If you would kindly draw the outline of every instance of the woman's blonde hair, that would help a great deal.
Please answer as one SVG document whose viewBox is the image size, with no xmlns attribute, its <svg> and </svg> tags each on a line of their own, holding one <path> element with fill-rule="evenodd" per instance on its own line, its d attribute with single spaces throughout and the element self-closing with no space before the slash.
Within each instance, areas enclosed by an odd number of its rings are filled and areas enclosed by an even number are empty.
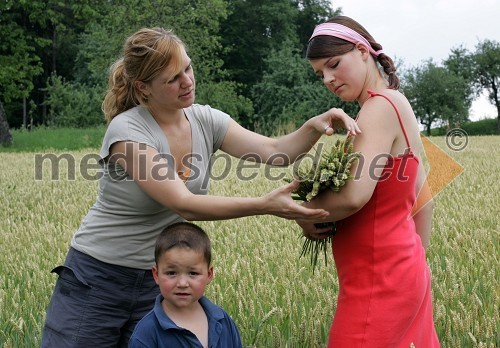
<svg viewBox="0 0 500 348">
<path fill-rule="evenodd" d="M 147 104 L 147 98 L 139 91 L 135 88 L 135 82 L 140 81 L 148 83 L 161 73 L 166 67 L 172 64 L 173 77 L 181 70 L 183 42 L 174 34 L 172 30 L 166 30 L 162 28 L 143 28 L 138 31 L 129 37 L 125 42 L 123 50 L 123 57 L 114 62 L 110 69 L 110 73 L 108 83 L 108 89 L 102 105 L 102 109 L 108 123 L 117 115 L 139 104 Z"/>
</svg>

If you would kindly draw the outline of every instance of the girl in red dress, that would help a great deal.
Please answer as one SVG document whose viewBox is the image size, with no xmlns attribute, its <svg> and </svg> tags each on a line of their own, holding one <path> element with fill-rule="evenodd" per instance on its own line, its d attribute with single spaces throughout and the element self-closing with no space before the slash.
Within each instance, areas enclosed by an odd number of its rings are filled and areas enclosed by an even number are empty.
<svg viewBox="0 0 500 348">
<path fill-rule="evenodd" d="M 361 108 L 356 121 L 362 131 L 354 138 L 354 151 L 362 152 L 362 159 L 351 169 L 357 178 L 349 181 L 340 192 L 324 191 L 305 205 L 310 208 L 322 208 L 329 211 L 328 221 L 337 221 L 337 231 L 333 239 L 332 247 L 340 285 L 337 306 L 330 332 L 328 347 L 418 347 L 427 348 L 440 347 L 433 321 L 430 274 L 425 255 L 425 249 L 429 244 L 432 213 L 432 199 L 413 212 L 417 194 L 426 186 L 426 175 L 422 160 L 424 153 L 417 121 L 408 100 L 399 91 L 399 81 L 393 61 L 383 52 L 382 47 L 360 24 L 348 17 L 337 16 L 316 27 L 309 42 L 306 55 L 316 74 L 321 78 L 328 89 L 344 101 L 357 101 Z M 317 228 L 313 223 L 298 220 L 306 236 L 313 239 L 324 238 L 325 228 Z"/>
</svg>

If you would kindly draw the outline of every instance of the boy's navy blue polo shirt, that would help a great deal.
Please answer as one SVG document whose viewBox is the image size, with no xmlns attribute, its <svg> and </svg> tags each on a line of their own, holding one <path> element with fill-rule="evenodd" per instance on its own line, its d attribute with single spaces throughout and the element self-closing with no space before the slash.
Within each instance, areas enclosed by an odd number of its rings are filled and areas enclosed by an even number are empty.
<svg viewBox="0 0 500 348">
<path fill-rule="evenodd" d="M 202 347 L 201 343 L 191 331 L 178 326 L 167 316 L 162 307 L 161 302 L 164 297 L 160 294 L 156 299 L 154 308 L 138 323 L 129 342 L 129 348 L 137 348 L 170 347 L 183 348 Z M 242 344 L 238 329 L 230 316 L 220 307 L 211 302 L 209 299 L 203 296 L 199 301 L 207 316 L 208 322 L 208 348 L 241 348 Z"/>
</svg>

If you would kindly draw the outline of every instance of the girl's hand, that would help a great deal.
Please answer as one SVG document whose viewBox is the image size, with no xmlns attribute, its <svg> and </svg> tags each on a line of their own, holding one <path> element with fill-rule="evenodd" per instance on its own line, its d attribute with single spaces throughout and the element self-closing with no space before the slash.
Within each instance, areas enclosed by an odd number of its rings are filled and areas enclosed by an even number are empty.
<svg viewBox="0 0 500 348">
<path fill-rule="evenodd" d="M 299 181 L 293 181 L 292 183 L 285 185 L 274 190 L 262 197 L 264 202 L 264 210 L 266 214 L 270 214 L 291 220 L 300 219 L 304 221 L 315 221 L 320 220 L 328 216 L 328 212 L 322 209 L 312 209 L 302 206 L 292 199 L 291 194 L 299 185 Z"/>
<path fill-rule="evenodd" d="M 336 129 L 344 128 L 353 135 L 361 133 L 361 131 L 354 119 L 345 113 L 342 109 L 336 108 L 332 108 L 326 112 L 311 119 L 312 124 L 315 129 L 320 133 L 325 134 L 329 136 L 333 134 Z"/>
<path fill-rule="evenodd" d="M 296 222 L 302 229 L 303 235 L 307 238 L 313 240 L 318 240 L 327 238 L 330 235 L 332 227 L 318 227 L 318 224 L 315 224 L 309 221 L 304 220 L 300 219 L 297 219 Z"/>
</svg>

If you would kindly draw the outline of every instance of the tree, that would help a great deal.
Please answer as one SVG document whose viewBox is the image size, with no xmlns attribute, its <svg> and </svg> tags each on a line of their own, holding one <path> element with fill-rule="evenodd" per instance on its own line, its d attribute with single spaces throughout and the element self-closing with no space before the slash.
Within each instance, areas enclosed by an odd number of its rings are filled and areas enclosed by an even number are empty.
<svg viewBox="0 0 500 348">
<path fill-rule="evenodd" d="M 461 76 L 468 81 L 473 81 L 473 76 L 474 60 L 472 54 L 462 45 L 451 49 L 450 55 L 443 61 L 443 65 L 450 71 L 459 76 Z"/>
<path fill-rule="evenodd" d="M 72 79 L 74 59 L 76 52 L 77 34 L 82 31 L 89 19 L 95 17 L 94 7 L 99 4 L 100 0 L 75 0 L 71 1 L 47 0 L 16 1 L 6 0 L 0 3 L 0 30 L 2 34 L 2 44 L 0 48 L 0 99 L 10 104 L 5 105 L 12 117 L 16 125 L 26 125 L 26 114 L 34 115 L 36 124 L 45 122 L 46 107 L 44 103 L 45 95 L 43 90 L 49 77 L 56 72 L 68 79 Z M 18 121 L 20 110 L 23 114 L 22 123 Z M 32 106 L 27 110 L 28 105 Z"/>
<path fill-rule="evenodd" d="M 331 1 L 327 0 L 294 0 L 295 6 L 298 10 L 297 23 L 297 31 L 299 39 L 299 44 L 304 54 L 310 37 L 316 25 L 325 21 L 335 15 L 339 15 L 342 9 L 333 10 L 331 7 Z"/>
<path fill-rule="evenodd" d="M 142 27 L 162 27 L 166 29 L 172 29 L 185 43 L 195 69 L 197 80 L 203 83 L 208 80 L 214 80 L 219 73 L 223 63 L 219 56 L 221 48 L 219 29 L 219 22 L 227 16 L 226 3 L 222 0 L 123 0 L 121 1 L 109 1 L 102 16 L 91 22 L 81 37 L 82 41 L 77 59 L 80 82 L 84 82 L 85 77 L 91 75 L 94 82 L 100 79 L 107 81 L 106 71 L 113 60 L 117 58 L 121 51 L 124 39 Z"/>
<path fill-rule="evenodd" d="M 335 107 L 343 108 L 348 114 L 355 115 L 359 109 L 356 103 L 344 103 L 330 92 L 316 76 L 308 62 L 301 54 L 301 50 L 294 41 L 286 40 L 279 49 L 272 50 L 270 55 L 265 61 L 266 69 L 261 81 L 255 85 L 252 91 L 252 98 L 255 103 L 254 127 L 258 132 L 270 135 L 294 130 L 310 117 L 324 112 L 330 108 Z"/>
<path fill-rule="evenodd" d="M 42 63 L 38 54 L 39 50 L 46 46 L 49 42 L 42 40 L 38 40 L 34 33 L 26 30 L 29 20 L 23 12 L 25 4 L 19 2 L 9 1 L 2 1 L 0 4 L 0 32 L 2 32 L 2 39 L 0 47 L 0 101 L 9 103 L 13 100 L 23 100 L 22 105 L 26 105 L 26 101 L 34 87 L 34 79 L 43 72 Z M 23 125 L 26 126 L 26 118 L 27 112 L 25 107 L 23 110 Z"/>
<path fill-rule="evenodd" d="M 5 112 L 3 106 L 3 105 L 0 100 L 0 145 L 11 145 L 12 143 L 12 136 L 10 132 L 9 126 L 7 122 Z"/>
<path fill-rule="evenodd" d="M 284 42 L 288 40 L 292 41 L 302 53 L 313 30 L 314 26 L 328 17 L 333 13 L 330 7 L 330 2 L 326 0 L 233 0 L 229 2 L 229 16 L 221 24 L 221 32 L 223 52 L 224 68 L 230 73 L 229 78 L 237 83 L 241 88 L 242 95 L 252 100 L 254 107 L 258 107 L 258 102 L 252 98 L 256 95 L 253 91 L 255 85 L 261 82 L 267 69 L 266 60 L 273 51 L 280 50 Z M 255 117 L 250 114 L 240 121 L 246 127 L 252 129 L 256 123 Z M 283 57 L 281 64 L 287 65 L 289 57 Z M 287 99 L 288 104 L 292 101 Z"/>
<path fill-rule="evenodd" d="M 468 51 L 462 46 L 458 46 L 460 47 L 452 48 L 451 53 L 443 62 L 444 67 L 450 72 L 456 75 L 461 77 L 465 80 L 466 84 L 464 94 L 464 102 L 467 108 L 470 109 L 472 102 L 474 98 L 477 94 L 477 89 L 474 88 L 474 68 L 475 63 L 472 54 Z"/>
<path fill-rule="evenodd" d="M 252 101 L 253 107 L 257 104 L 252 98 L 252 87 L 261 80 L 265 67 L 265 60 L 271 51 L 272 47 L 277 47 L 288 38 L 295 37 L 295 29 L 296 13 L 293 3 L 289 0 L 277 0 L 273 1 L 263 0 L 234 0 L 229 2 L 229 15 L 221 24 L 221 35 L 223 67 L 229 73 L 228 78 L 240 86 L 240 92 L 246 98 Z M 255 121 L 253 108 L 248 114 L 241 115 L 240 122 L 244 127 L 254 130 Z"/>
<path fill-rule="evenodd" d="M 500 44 L 498 41 L 488 40 L 484 40 L 477 45 L 473 57 L 474 63 L 475 61 L 474 70 L 475 81 L 477 88 L 486 89 L 488 93 L 488 97 L 491 103 L 495 105 L 497 109 L 497 129 L 500 133 L 500 102 L 499 98 L 500 78 Z"/>
<path fill-rule="evenodd" d="M 197 103 L 205 103 L 230 113 L 235 119 L 239 119 L 239 115 L 253 112 L 251 101 L 239 95 L 237 84 L 227 79 L 228 75 L 222 68 L 223 62 L 220 56 L 221 47 L 219 32 L 219 23 L 226 15 L 226 3 L 222 0 L 122 0 L 102 3 L 99 16 L 94 18 L 79 36 L 78 49 L 74 65 L 75 79 L 51 79 L 52 85 L 47 89 L 52 93 L 60 93 L 53 97 L 48 95 L 47 102 L 57 112 L 48 112 L 53 124 L 66 124 L 70 121 L 67 116 L 76 113 L 68 108 L 79 110 L 90 110 L 94 116 L 95 112 L 88 104 L 77 107 L 77 103 L 94 102 L 92 98 L 72 98 L 70 102 L 61 102 L 70 97 L 66 90 L 85 96 L 82 92 L 86 86 L 91 97 L 95 96 L 100 88 L 105 91 L 109 66 L 120 56 L 124 39 L 142 27 L 162 27 L 173 30 L 185 43 L 194 67 L 197 84 Z M 83 124 L 82 120 L 75 117 L 75 124 Z"/>
<path fill-rule="evenodd" d="M 420 122 L 426 129 L 427 135 L 430 135 L 430 131 L 433 124 L 439 122 L 449 127 L 457 125 L 466 121 L 468 116 L 468 107 L 466 97 L 468 89 L 467 81 L 462 77 L 455 74 L 444 67 L 437 66 L 431 59 L 424 64 L 412 69 L 408 70 L 403 80 L 404 92 L 412 105 L 416 115 Z"/>
</svg>

